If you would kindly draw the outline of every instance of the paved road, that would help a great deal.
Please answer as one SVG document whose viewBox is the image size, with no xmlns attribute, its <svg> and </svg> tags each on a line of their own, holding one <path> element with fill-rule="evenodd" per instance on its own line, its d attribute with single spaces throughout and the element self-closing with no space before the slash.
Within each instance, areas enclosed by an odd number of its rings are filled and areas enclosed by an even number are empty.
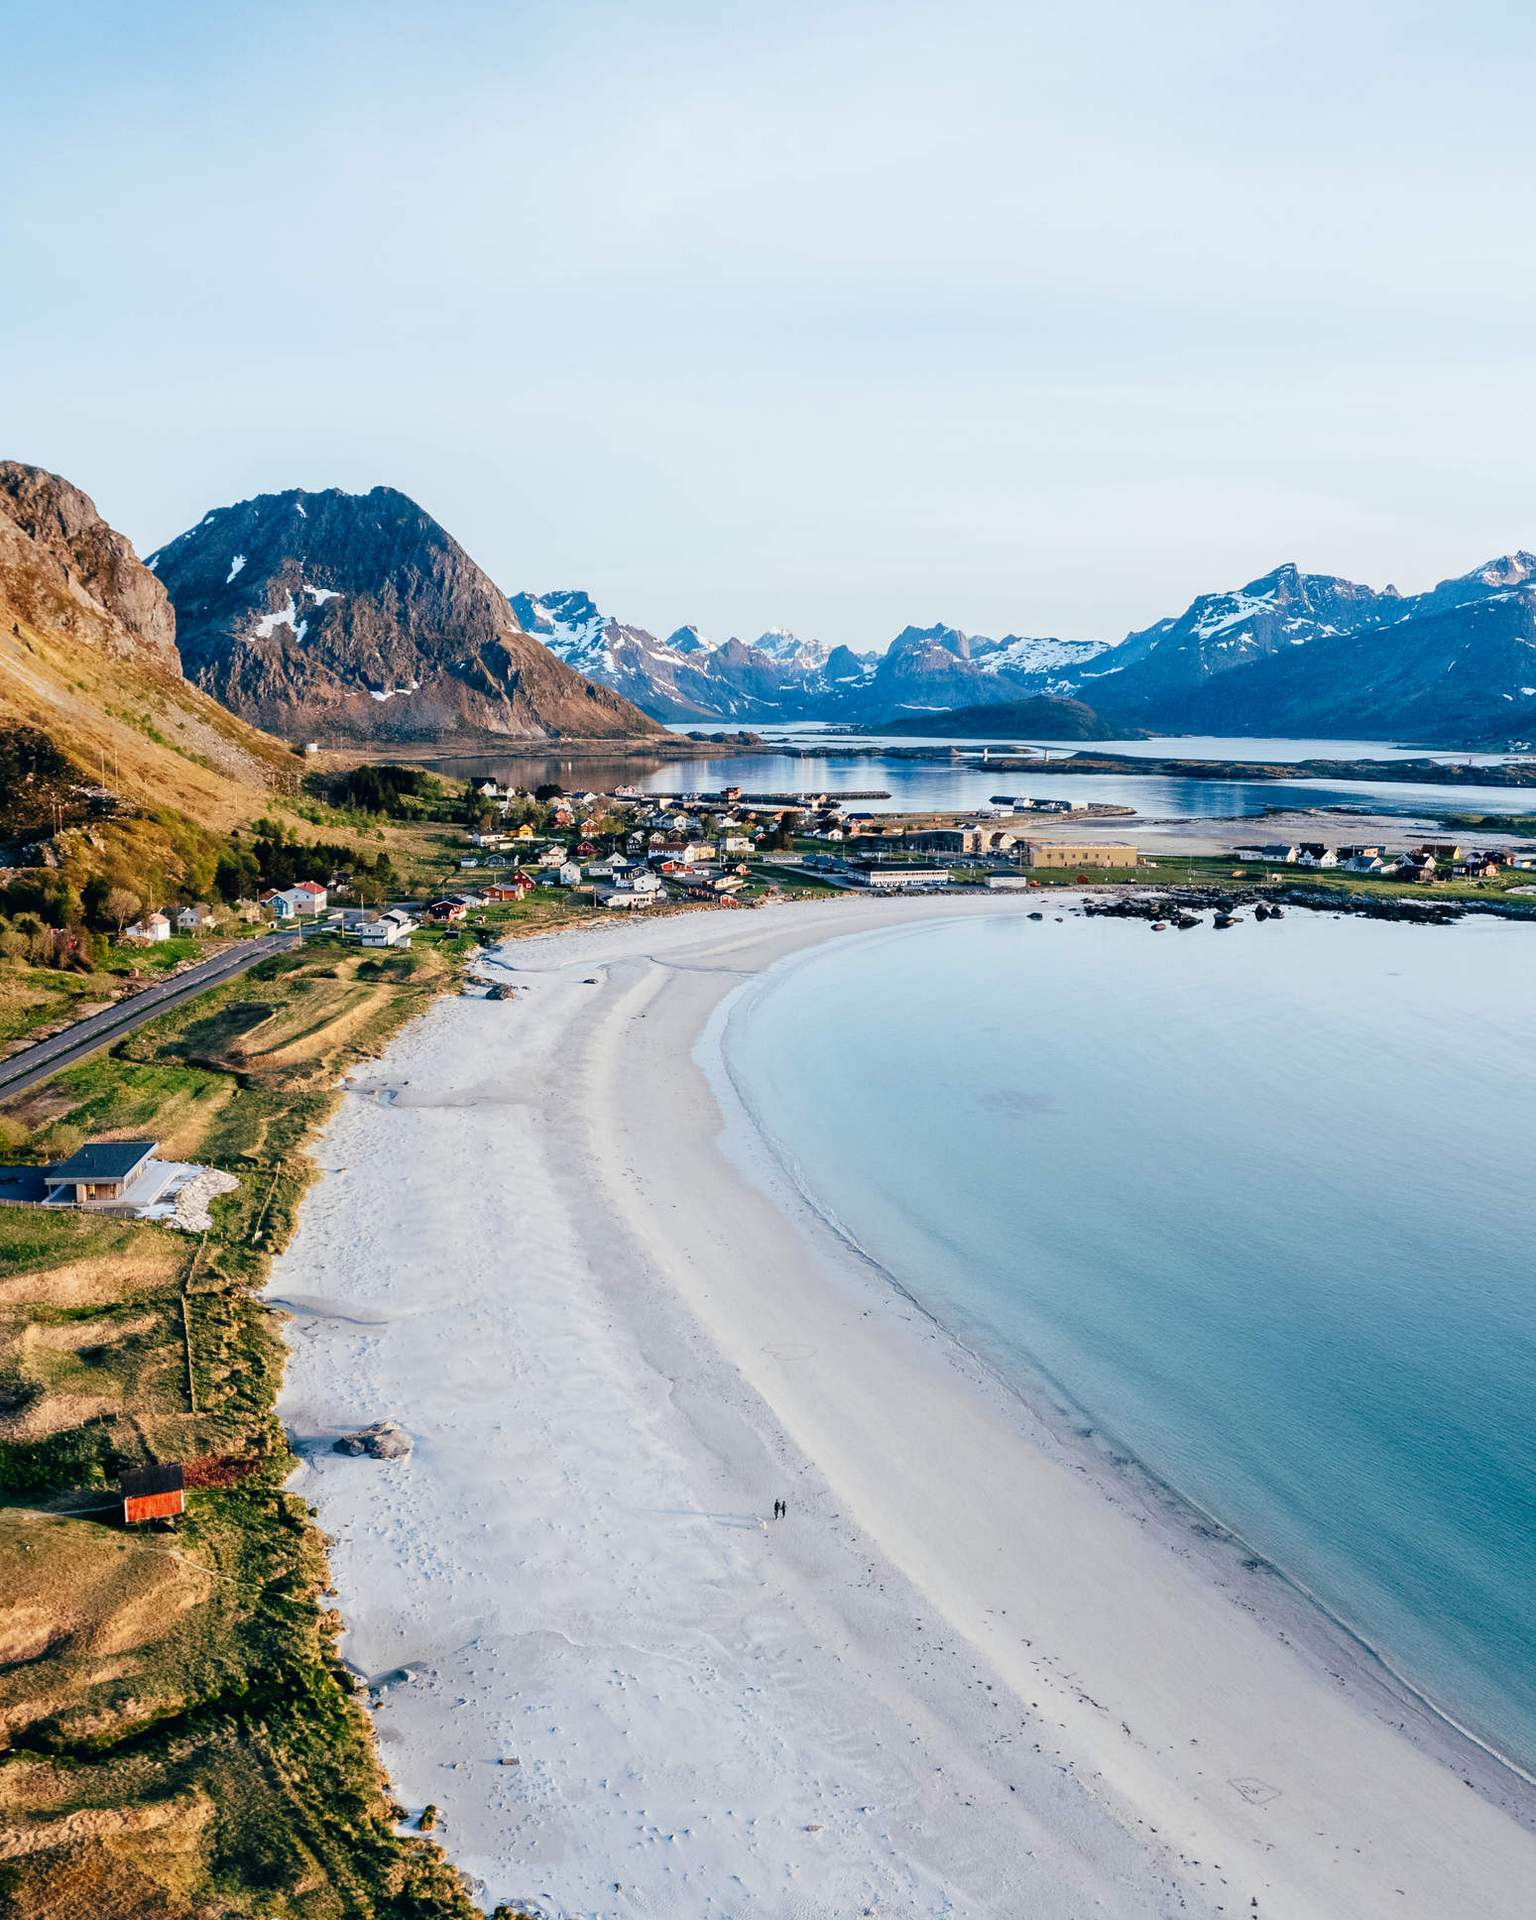
<svg viewBox="0 0 1536 1920">
<path fill-rule="evenodd" d="M 302 928 L 284 930 L 242 942 L 71 1025 L 60 1032 L 0 1061 L 0 1101 L 20 1093 L 118 1040 L 164 1012 L 253 967 L 262 960 L 302 942 Z"/>
</svg>

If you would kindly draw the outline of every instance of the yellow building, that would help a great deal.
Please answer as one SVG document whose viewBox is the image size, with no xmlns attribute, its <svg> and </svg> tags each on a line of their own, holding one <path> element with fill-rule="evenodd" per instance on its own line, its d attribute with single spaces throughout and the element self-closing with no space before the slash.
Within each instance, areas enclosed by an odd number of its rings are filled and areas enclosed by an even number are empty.
<svg viewBox="0 0 1536 1920">
<path fill-rule="evenodd" d="M 1053 842 L 1032 840 L 1025 843 L 1025 863 L 1029 868 L 1082 870 L 1091 868 L 1134 869 L 1138 862 L 1138 852 L 1135 846 L 1127 843 Z"/>
</svg>

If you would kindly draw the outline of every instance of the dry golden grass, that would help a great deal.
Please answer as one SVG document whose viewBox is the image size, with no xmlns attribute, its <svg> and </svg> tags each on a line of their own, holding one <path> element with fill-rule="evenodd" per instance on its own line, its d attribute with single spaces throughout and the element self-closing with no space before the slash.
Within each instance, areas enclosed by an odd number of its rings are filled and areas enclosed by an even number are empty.
<svg viewBox="0 0 1536 1920">
<path fill-rule="evenodd" d="M 16 1505 L 0 1506 L 0 1749 L 16 1756 L 0 1766 L 0 1914 L 7 1920 L 310 1920 L 473 1920 L 459 1880 L 427 1843 L 397 1841 L 361 1711 L 335 1670 L 335 1619 L 322 1606 L 327 1576 L 322 1543 L 281 1485 L 281 1435 L 271 1415 L 281 1358 L 271 1325 L 247 1291 L 260 1277 L 262 1244 L 282 1245 L 310 1168 L 301 1148 L 333 1104 L 331 1088 L 348 1063 L 430 998 L 446 960 L 406 955 L 388 967 L 324 949 L 259 984 L 255 1019 L 241 1019 L 241 990 L 71 1079 L 75 1103 L 52 1122 L 95 1137 L 113 1130 L 150 1135 L 189 1158 L 239 1167 L 242 1181 L 203 1243 L 154 1225 L 33 1209 L 0 1210 L 0 1369 L 13 1417 L 55 1432 L 5 1458 Z M 120 1528 L 111 1492 L 121 1462 L 149 1458 L 239 1466 L 230 1481 L 195 1478 L 186 1513 L 171 1532 Z M 250 1049 L 224 1087 L 203 1062 L 235 1045 Z M 180 1285 L 196 1261 L 198 1282 L 184 1302 Z M 189 1382 L 183 1308 L 194 1354 Z M 99 1385 L 94 1409 L 76 1397 Z"/>
<path fill-rule="evenodd" d="M 122 1405 L 122 1393 L 78 1392 L 63 1389 L 49 1391 L 31 1405 L 18 1412 L 0 1417 L 0 1444 L 30 1444 L 72 1429 L 100 1416 L 118 1411 Z"/>
<path fill-rule="evenodd" d="M 269 1071 L 310 1065 L 344 1047 L 376 1010 L 385 993 L 381 988 L 363 983 L 326 996 L 324 1004 L 295 1010 L 298 1017 L 286 1027 L 282 1024 L 264 1036 L 267 1042 L 254 1061 Z"/>
<path fill-rule="evenodd" d="M 126 1807 L 62 1807 L 72 1783 L 62 1771 L 36 1763 L 7 1769 L 0 1790 L 0 1859 L 27 1863 L 6 1910 L 7 1920 L 209 1920 L 217 1910 L 187 1898 L 216 1811 L 209 1797 L 193 1789 L 148 1804 Z"/>
<path fill-rule="evenodd" d="M 196 1160 L 202 1142 L 214 1117 L 228 1102 L 236 1090 L 232 1082 L 208 1092 L 187 1093 L 166 1099 L 156 1111 L 154 1129 L 157 1142 L 157 1157 L 163 1160 Z M 136 1129 L 128 1137 L 137 1137 Z"/>
<path fill-rule="evenodd" d="M 400 989 L 395 981 L 357 978 L 357 956 L 338 957 L 329 977 L 318 977 L 303 991 L 241 1027 L 219 1050 L 204 1056 L 210 1063 L 254 1079 L 304 1083 L 314 1072 L 333 1078 L 337 1063 L 364 1037 L 371 1022 L 388 1008 Z"/>
<path fill-rule="evenodd" d="M 180 1270 L 185 1255 L 174 1243 L 141 1236 L 121 1253 L 78 1259 L 54 1267 L 7 1274 L 0 1281 L 0 1313 L 11 1307 L 28 1308 L 43 1307 L 69 1309 L 103 1305 L 170 1283 Z"/>
<path fill-rule="evenodd" d="M 146 1717 L 158 1705 L 175 1704 L 179 1696 L 175 1663 L 153 1657 L 155 1650 L 213 1591 L 215 1576 L 166 1548 L 159 1536 L 129 1537 L 91 1516 L 55 1516 L 18 1508 L 0 1510 L 0 1590 L 8 1595 L 0 1628 L 0 1730 L 9 1738 L 40 1721 L 67 1711 L 72 1737 L 86 1739 L 117 1724 Z M 82 1496 L 81 1505 L 110 1501 L 110 1495 Z"/>
<path fill-rule="evenodd" d="M 15 634 L 8 619 L 0 630 L 0 725 L 32 726 L 44 732 L 75 763 L 135 804 L 176 808 L 204 826 L 221 832 L 254 819 L 268 802 L 274 779 L 286 777 L 297 763 L 281 743 L 242 722 L 194 686 L 161 669 L 103 652 L 17 615 Z"/>
</svg>

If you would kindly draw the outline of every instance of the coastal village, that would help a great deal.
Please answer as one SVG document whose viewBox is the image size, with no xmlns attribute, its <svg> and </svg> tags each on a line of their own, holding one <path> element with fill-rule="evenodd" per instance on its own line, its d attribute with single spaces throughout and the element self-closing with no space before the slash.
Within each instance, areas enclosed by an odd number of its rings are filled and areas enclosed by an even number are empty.
<svg viewBox="0 0 1536 1920">
<path fill-rule="evenodd" d="M 714 791 L 652 796 L 633 790 L 530 793 L 487 776 L 469 784 L 481 818 L 465 830 L 452 884 L 415 908 L 377 910 L 331 907 L 330 892 L 345 892 L 346 875 L 335 876 L 330 890 L 310 882 L 260 896 L 256 908 L 277 920 L 330 918 L 346 936 L 366 945 L 397 945 L 417 924 L 456 925 L 478 910 L 525 901 L 545 890 L 565 892 L 583 904 L 619 913 L 681 904 L 737 906 L 783 891 L 859 889 L 886 892 L 983 885 L 1149 876 L 1149 856 L 1129 838 L 1053 838 L 1041 828 L 1108 826 L 1132 816 L 1128 808 L 1002 795 L 966 816 L 912 816 L 874 811 L 855 803 L 884 796 L 819 792 L 749 796 L 733 784 Z M 1431 840 L 1403 846 L 1310 842 L 1235 845 L 1230 856 L 1237 865 L 1367 875 L 1421 887 L 1536 870 L 1536 853 Z"/>
<path fill-rule="evenodd" d="M 740 907 L 771 897 L 856 890 L 882 893 L 1158 879 L 1160 865 L 1179 857 L 1096 832 L 1134 817 L 1131 808 L 1004 794 L 964 815 L 906 815 L 869 809 L 878 793 L 745 794 L 739 786 L 675 794 L 517 787 L 487 774 L 466 782 L 458 844 L 407 898 L 363 903 L 366 891 L 345 865 L 233 899 L 167 901 L 120 928 L 123 945 L 150 948 L 264 925 L 335 932 L 364 949 L 401 949 L 421 927 L 454 930 L 523 917 L 507 912 L 533 900 L 563 900 L 570 907 L 622 913 L 686 906 Z M 1536 870 L 1536 851 L 1439 839 L 1405 842 L 1237 841 L 1223 858 L 1228 878 L 1261 874 L 1357 876 L 1419 889 L 1512 880 Z"/>
<path fill-rule="evenodd" d="M 287 929 L 301 939 L 328 936 L 363 955 L 408 954 L 416 940 L 484 940 L 513 929 L 542 903 L 559 911 L 532 924 L 561 925 L 570 915 L 740 908 L 779 898 L 1138 883 L 1143 889 L 1194 877 L 1191 863 L 1150 855 L 1128 838 L 1051 837 L 1041 829 L 1098 828 L 1132 817 L 1130 808 L 1006 794 L 964 816 L 911 816 L 871 810 L 878 793 L 746 793 L 738 786 L 677 794 L 519 787 L 487 774 L 467 779 L 461 793 L 435 782 L 438 854 L 409 897 L 371 901 L 356 868 L 321 861 L 323 872 L 233 899 L 170 901 L 120 928 L 121 949 L 162 949 L 171 968 L 188 963 L 206 938 Z M 70 1207 L 198 1229 L 225 1173 L 157 1154 L 154 1140 L 89 1140 L 56 1164 L 0 1165 L 0 1205 Z M 1382 842 L 1277 841 L 1236 844 L 1223 862 L 1203 862 L 1205 882 L 1359 876 L 1418 889 L 1514 880 L 1536 870 L 1536 853 L 1434 840 L 1392 849 Z M 1236 924 L 1220 909 L 1214 925 Z"/>
<path fill-rule="evenodd" d="M 194 1600 L 166 1593 L 164 1631 L 150 1612 L 125 1656 L 135 1688 L 105 1690 L 85 1664 L 67 1677 L 69 1725 L 132 1732 L 135 1691 L 208 1716 L 194 1766 L 216 1796 L 237 1791 L 219 1685 L 257 1619 L 266 1661 L 294 1674 L 303 1698 L 326 1700 L 350 1794 L 368 1804 L 371 1759 L 326 1609 L 293 1610 L 289 1591 L 321 1595 L 329 1578 L 301 1496 L 286 1489 L 292 1443 L 271 1414 L 278 1361 L 275 1322 L 258 1294 L 270 1256 L 288 1243 L 314 1164 L 306 1149 L 353 1068 L 377 1057 L 407 1020 L 445 992 L 527 1007 L 522 986 L 473 979 L 474 954 L 511 934 L 590 926 L 613 915 L 671 916 L 890 894 L 1082 890 L 1086 911 L 1213 890 L 1311 891 L 1318 906 L 1381 898 L 1501 906 L 1536 856 L 1442 838 L 1401 844 L 1256 839 L 1189 859 L 1131 837 L 1132 810 L 1002 794 L 961 814 L 882 813 L 887 794 L 599 791 L 517 786 L 488 774 L 466 782 L 424 778 L 399 812 L 351 813 L 334 785 L 302 816 L 313 839 L 260 820 L 181 898 L 102 894 L 88 928 L 91 974 L 60 972 L 67 928 L 37 926 L 12 909 L 9 957 L 22 985 L 88 980 L 79 1000 L 44 1002 L 0 1036 L 0 1226 L 16 1280 L 0 1310 L 0 1443 L 16 1485 L 51 1489 L 64 1520 L 18 1522 L 0 1548 L 0 1570 L 28 1603 L 93 1620 L 119 1604 L 121 1582 L 174 1582 L 180 1553 L 232 1571 L 257 1568 L 255 1603 L 231 1583 Z M 272 1707 L 260 1725 L 284 1763 L 270 1802 L 288 1833 L 324 1786 L 296 1723 Z M 442 1912 L 469 1913 L 421 1815 L 407 1835 L 385 1824 L 372 1837 L 391 1873 L 439 1891 Z M 21 1077 L 30 1048 L 69 1033 L 67 1013 L 102 1001 L 124 1012 L 114 1037 L 33 1086 Z M 386 1462 L 409 1452 L 412 1438 L 390 1419 L 326 1434 L 327 1449 Z M 299 1877 L 347 1856 L 344 1833 L 284 1842 L 283 1871 Z M 11 1726 L 23 1730 L 60 1710 L 22 1668 L 9 1678 Z M 249 951 L 255 963 L 168 1008 L 153 990 Z M 96 1582 L 79 1602 L 57 1598 L 67 1552 Z M 188 1764 L 171 1739 L 145 1747 L 154 1769 Z M 140 1791 L 107 1760 L 102 1793 Z M 1181 912 L 1170 925 L 1238 924 Z M 150 1542 L 174 1528 L 175 1554 Z"/>
</svg>

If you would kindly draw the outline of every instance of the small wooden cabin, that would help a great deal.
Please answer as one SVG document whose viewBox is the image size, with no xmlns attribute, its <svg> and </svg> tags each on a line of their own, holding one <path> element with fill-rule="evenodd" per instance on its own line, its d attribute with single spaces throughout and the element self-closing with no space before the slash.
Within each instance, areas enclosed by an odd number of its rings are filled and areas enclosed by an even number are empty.
<svg viewBox="0 0 1536 1920">
<path fill-rule="evenodd" d="M 185 1511 L 185 1474 L 181 1463 L 151 1465 L 126 1472 L 121 1477 L 122 1517 L 125 1525 L 134 1525 L 153 1520 L 175 1518 Z"/>
</svg>

